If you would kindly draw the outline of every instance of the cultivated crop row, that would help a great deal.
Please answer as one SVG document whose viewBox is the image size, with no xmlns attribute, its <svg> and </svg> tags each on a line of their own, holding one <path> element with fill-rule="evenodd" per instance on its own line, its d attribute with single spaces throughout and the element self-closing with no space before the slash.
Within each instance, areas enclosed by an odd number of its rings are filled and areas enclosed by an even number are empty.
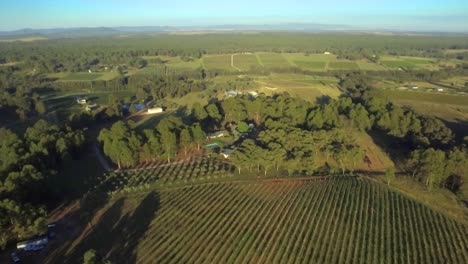
<svg viewBox="0 0 468 264">
<path fill-rule="evenodd" d="M 231 164 L 222 162 L 215 159 L 201 158 L 195 158 L 191 159 L 170 163 L 165 163 L 161 161 L 141 165 L 133 169 L 109 173 L 104 178 L 101 183 L 96 189 L 107 192 L 126 191 L 142 191 L 150 188 L 153 184 L 157 183 L 161 185 L 170 185 L 176 182 L 180 182 L 187 183 L 213 179 L 218 179 L 232 176 L 235 168 Z"/>
<path fill-rule="evenodd" d="M 316 182 L 310 181 L 257 182 L 253 183 L 219 183 L 162 191 L 161 208 L 148 230 L 144 238 L 135 238 L 138 243 L 138 260 L 142 262 L 173 263 L 468 263 L 468 228 L 416 202 L 371 181 L 350 177 L 336 177 L 326 181 Z"/>
</svg>

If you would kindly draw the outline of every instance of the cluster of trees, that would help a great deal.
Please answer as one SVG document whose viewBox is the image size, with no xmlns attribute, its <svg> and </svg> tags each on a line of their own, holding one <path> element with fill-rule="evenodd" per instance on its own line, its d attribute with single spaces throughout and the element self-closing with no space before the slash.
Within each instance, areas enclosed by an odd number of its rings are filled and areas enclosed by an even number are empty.
<svg viewBox="0 0 468 264">
<path fill-rule="evenodd" d="M 200 145 L 205 139 L 205 134 L 201 127 L 197 122 L 189 125 L 185 124 L 182 119 L 174 116 L 170 116 L 161 120 L 156 127 L 156 129 L 146 129 L 141 133 L 131 125 L 122 121 L 115 122 L 110 129 L 103 129 L 100 133 L 98 139 L 103 145 L 104 152 L 119 168 L 134 166 L 141 162 L 147 162 L 162 158 L 167 159 L 169 163 L 171 159 L 175 157 L 179 150 L 183 150 L 185 155 L 191 149 L 195 148 L 200 149 Z"/>
<path fill-rule="evenodd" d="M 413 56 L 446 57 L 445 49 L 468 49 L 468 41 L 467 37 L 409 36 L 374 36 L 370 38 L 366 35 L 320 34 L 296 33 L 262 33 L 253 35 L 239 34 L 211 34 L 201 35 L 197 37 L 180 35 L 160 35 L 156 37 L 138 36 L 127 38 L 120 38 L 117 42 L 113 37 L 76 39 L 69 38 L 50 41 L 27 43 L 1 43 L 0 50 L 2 61 L 9 62 L 23 61 L 29 67 L 33 67 L 38 70 L 51 71 L 84 71 L 97 64 L 128 64 L 132 61 L 143 56 L 155 56 L 159 55 L 172 56 L 180 56 L 186 58 L 199 58 L 206 54 L 235 53 L 261 51 L 284 52 L 298 52 L 321 53 L 328 51 L 338 54 L 342 53 L 351 58 L 358 57 L 368 54 L 388 54 Z"/>
<path fill-rule="evenodd" d="M 27 129 L 23 138 L 9 130 L 0 127 L 0 247 L 4 247 L 7 242 L 15 238 L 24 239 L 37 234 L 44 233 L 47 227 L 46 212 L 42 204 L 51 198 L 51 180 L 58 175 L 57 172 L 64 161 L 78 154 L 85 140 L 82 130 L 72 130 L 68 128 L 60 128 L 40 119 L 34 126 Z"/>
<path fill-rule="evenodd" d="M 464 181 L 464 177 L 468 172 L 468 153 L 466 146 L 463 148 L 456 148 L 446 151 L 432 148 L 422 149 L 418 149 L 412 152 L 410 157 L 407 161 L 407 165 L 412 174 L 412 176 L 427 186 L 429 190 L 430 190 L 436 187 L 444 186 L 454 192 L 458 192 Z"/>
<path fill-rule="evenodd" d="M 412 110 L 400 107 L 388 101 L 369 85 L 363 77 L 358 75 L 349 75 L 341 83 L 342 88 L 347 92 L 347 96 L 352 99 L 353 103 L 364 106 L 368 114 L 372 129 L 383 133 L 394 138 L 399 148 L 410 155 L 406 161 L 408 171 L 414 178 L 422 182 L 430 189 L 437 187 L 446 187 L 455 192 L 459 190 L 466 178 L 468 159 L 468 149 L 465 141 L 457 141 L 452 131 L 441 121 L 435 118 L 418 114 Z"/>
<path fill-rule="evenodd" d="M 25 75 L 9 67 L 0 68 L 0 112 L 4 115 L 14 116 L 18 117 L 22 120 L 27 119 L 29 116 L 37 114 L 42 114 L 46 112 L 46 106 L 37 94 L 33 92 L 33 88 L 40 86 L 40 82 L 37 78 Z"/>
</svg>

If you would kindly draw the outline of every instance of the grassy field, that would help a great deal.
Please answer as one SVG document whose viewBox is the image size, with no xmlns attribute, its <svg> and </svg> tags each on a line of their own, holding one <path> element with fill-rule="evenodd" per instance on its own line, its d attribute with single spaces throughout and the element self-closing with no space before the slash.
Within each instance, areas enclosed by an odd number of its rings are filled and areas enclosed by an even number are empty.
<svg viewBox="0 0 468 264">
<path fill-rule="evenodd" d="M 210 55 L 212 56 L 207 56 L 203 58 L 203 65 L 206 69 L 213 70 L 217 69 L 224 70 L 232 71 L 234 70 L 231 66 L 231 55 Z"/>
<path fill-rule="evenodd" d="M 355 70 L 359 69 L 358 65 L 354 62 L 344 61 L 331 61 L 333 62 L 329 62 L 328 67 L 332 69 L 347 70 Z"/>
<path fill-rule="evenodd" d="M 220 183 L 172 188 L 113 199 L 93 215 L 90 224 L 75 232 L 72 239 L 61 242 L 43 263 L 71 262 L 80 263 L 84 252 L 90 248 L 96 249 L 100 255 L 106 256 L 114 263 L 468 263 L 468 231 L 467 227 L 376 182 L 352 177 L 338 177 L 327 180 L 315 181 L 285 181 L 277 180 L 237 183 Z"/>
<path fill-rule="evenodd" d="M 408 100 L 426 102 L 456 106 L 468 106 L 468 96 L 464 95 L 445 94 L 441 93 L 405 91 L 398 90 L 385 90 L 384 94 L 391 99 L 396 100 Z"/>
<path fill-rule="evenodd" d="M 317 97 L 325 95 L 335 98 L 339 96 L 341 93 L 337 86 L 337 80 L 333 78 L 318 78 L 295 74 L 273 74 L 269 77 L 257 78 L 256 82 L 259 84 L 258 90 L 268 95 L 276 93 L 288 92 L 289 94 L 300 97 L 307 100 L 315 101 Z"/>
<path fill-rule="evenodd" d="M 84 73 L 70 73 L 65 76 L 59 80 L 66 81 L 88 81 L 95 80 L 103 76 L 103 74 L 99 73 L 86 73 L 82 72 Z"/>
<path fill-rule="evenodd" d="M 405 60 L 383 60 L 382 59 L 381 64 L 390 68 L 399 69 L 397 68 L 406 69 L 412 69 L 417 67 L 412 63 Z"/>
<path fill-rule="evenodd" d="M 239 69 L 243 71 L 247 71 L 253 68 L 262 66 L 259 63 L 255 54 L 235 54 L 233 57 L 233 63 L 234 67 Z"/>
</svg>

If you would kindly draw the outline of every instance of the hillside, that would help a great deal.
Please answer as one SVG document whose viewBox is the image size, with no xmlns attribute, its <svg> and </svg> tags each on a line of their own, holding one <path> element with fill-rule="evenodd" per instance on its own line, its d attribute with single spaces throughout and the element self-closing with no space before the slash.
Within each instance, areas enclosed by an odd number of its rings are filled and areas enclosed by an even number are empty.
<svg viewBox="0 0 468 264">
<path fill-rule="evenodd" d="M 55 263 L 59 260 L 78 263 L 83 253 L 92 247 L 115 263 L 334 263 L 466 263 L 468 259 L 468 228 L 400 194 L 390 190 L 385 186 L 363 178 L 347 177 L 334 178 L 311 180 L 274 180 L 245 183 L 216 183 L 167 189 L 123 197 L 115 197 L 93 215 L 91 223 L 75 234 L 73 238 L 63 243 L 53 245 L 56 249 L 50 254 L 45 263 Z"/>
</svg>

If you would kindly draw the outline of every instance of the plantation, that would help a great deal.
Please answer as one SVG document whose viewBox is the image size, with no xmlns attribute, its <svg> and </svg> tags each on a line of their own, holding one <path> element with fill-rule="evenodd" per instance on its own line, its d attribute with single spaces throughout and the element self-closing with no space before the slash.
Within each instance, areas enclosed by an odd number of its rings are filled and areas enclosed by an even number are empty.
<svg viewBox="0 0 468 264">
<path fill-rule="evenodd" d="M 383 60 L 381 63 L 385 66 L 389 67 L 390 68 L 394 68 L 411 69 L 417 67 L 412 63 L 405 60 Z"/>
<path fill-rule="evenodd" d="M 307 69 L 324 70 L 326 65 L 326 62 L 322 61 L 294 61 L 295 64 L 299 67 Z"/>
<path fill-rule="evenodd" d="M 233 55 L 233 66 L 243 71 L 247 71 L 253 68 L 262 66 L 258 63 L 257 57 L 253 54 L 237 54 Z"/>
<path fill-rule="evenodd" d="M 189 183 L 200 182 L 212 179 L 219 179 L 233 176 L 234 166 L 228 163 L 223 163 L 215 159 L 195 158 L 171 163 L 161 162 L 163 161 L 142 164 L 133 169 L 120 172 L 115 172 L 109 173 L 103 176 L 100 183 L 96 188 L 97 190 L 107 192 L 117 193 L 122 191 L 126 192 L 139 191 L 148 189 L 155 184 L 162 186 L 171 185 L 175 183 Z"/>
<path fill-rule="evenodd" d="M 134 262 L 155 263 L 466 263 L 468 259 L 468 228 L 380 184 L 367 179 L 352 177 L 325 177 L 306 180 L 272 180 L 260 182 L 222 183 L 167 189 L 134 197 L 114 199 L 95 217 L 92 229 L 87 231 L 87 235 L 76 237 L 76 241 L 65 243 L 58 251 L 67 249 L 70 243 L 76 243 L 64 260 L 70 260 L 92 246 L 115 263 Z M 127 241 L 119 244 L 104 243 L 102 239 L 116 241 Z M 54 263 L 56 255 L 52 254 L 45 263 Z"/>
<path fill-rule="evenodd" d="M 203 64 L 206 69 L 218 69 L 231 71 L 234 70 L 231 66 L 231 55 L 216 55 L 212 56 L 207 56 L 203 58 Z"/>
<path fill-rule="evenodd" d="M 279 68 L 282 67 L 289 67 L 291 66 L 287 60 L 286 60 L 282 54 L 278 53 L 265 53 L 259 52 L 261 53 L 256 53 L 258 59 L 261 64 L 265 67 Z"/>
<path fill-rule="evenodd" d="M 358 65 L 354 62 L 342 61 L 333 61 L 328 64 L 328 67 L 333 69 L 352 70 L 359 69 Z"/>
</svg>

